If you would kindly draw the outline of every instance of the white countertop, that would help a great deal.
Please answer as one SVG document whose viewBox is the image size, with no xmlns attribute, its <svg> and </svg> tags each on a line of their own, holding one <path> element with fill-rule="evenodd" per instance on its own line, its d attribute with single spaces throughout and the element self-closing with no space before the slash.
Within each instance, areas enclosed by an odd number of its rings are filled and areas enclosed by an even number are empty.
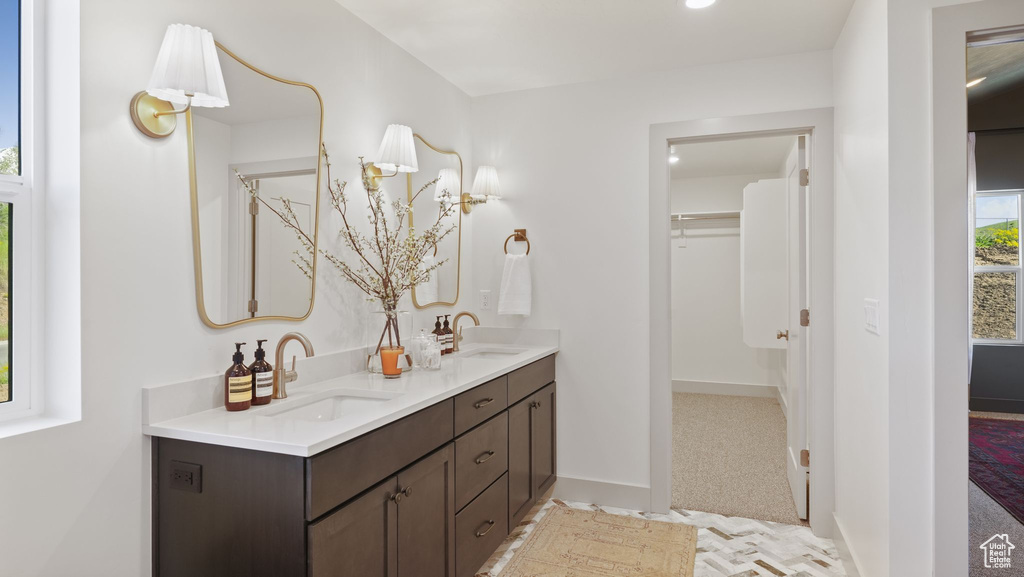
<svg viewBox="0 0 1024 577">
<path fill-rule="evenodd" d="M 301 371 L 298 382 L 289 385 L 288 398 L 240 412 L 229 412 L 222 407 L 142 426 L 146 435 L 307 457 L 311 456 L 355 438 L 533 362 L 557 352 L 559 346 L 550 344 L 514 345 L 472 344 L 460 353 L 443 357 L 440 371 L 413 370 L 394 380 L 364 372 L 303 386 Z M 368 402 L 331 421 L 316 421 L 290 417 L 279 413 L 308 404 L 311 400 L 325 398 L 340 388 L 367 397 L 390 398 L 382 402 Z M 518 350 L 515 354 L 462 356 L 476 349 L 502 349 Z"/>
</svg>

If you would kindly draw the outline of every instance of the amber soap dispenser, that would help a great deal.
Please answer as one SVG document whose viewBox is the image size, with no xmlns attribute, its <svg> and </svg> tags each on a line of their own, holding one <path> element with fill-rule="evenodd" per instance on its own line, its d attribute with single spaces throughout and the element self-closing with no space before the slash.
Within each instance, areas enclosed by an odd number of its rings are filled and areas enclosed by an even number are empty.
<svg viewBox="0 0 1024 577">
<path fill-rule="evenodd" d="M 236 351 L 233 356 L 233 364 L 225 374 L 225 408 L 229 411 L 241 411 L 249 409 L 252 401 L 253 385 L 252 372 L 243 364 L 245 358 L 240 348 L 247 343 L 235 343 Z"/>
<path fill-rule="evenodd" d="M 273 389 L 273 369 L 270 363 L 265 360 L 266 356 L 266 352 L 263 348 L 263 343 L 267 342 L 266 339 L 257 340 L 258 346 L 254 354 L 255 360 L 249 367 L 252 377 L 253 386 L 252 405 L 265 405 L 270 403 Z"/>
</svg>

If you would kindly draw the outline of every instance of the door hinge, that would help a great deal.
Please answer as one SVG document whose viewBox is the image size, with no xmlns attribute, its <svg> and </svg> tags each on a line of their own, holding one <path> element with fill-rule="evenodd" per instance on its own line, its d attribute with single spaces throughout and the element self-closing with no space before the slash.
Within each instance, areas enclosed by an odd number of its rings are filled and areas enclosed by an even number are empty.
<svg viewBox="0 0 1024 577">
<path fill-rule="evenodd" d="M 800 172 L 800 186 L 804 187 L 809 186 L 809 182 L 810 176 L 809 169 L 802 169 Z"/>
<path fill-rule="evenodd" d="M 809 467 L 809 460 L 810 462 L 809 454 L 809 450 L 805 449 L 800 451 L 800 465 L 803 467 Z"/>
<path fill-rule="evenodd" d="M 248 301 L 248 312 L 254 314 L 258 312 L 258 299 L 252 299 Z"/>
<path fill-rule="evenodd" d="M 257 200 L 254 198 L 250 200 L 249 207 L 249 214 L 255 216 L 259 214 L 259 205 Z"/>
<path fill-rule="evenodd" d="M 810 322 L 809 314 L 810 314 L 808 309 L 802 309 L 800 312 L 800 326 L 805 327 L 809 326 Z"/>
</svg>

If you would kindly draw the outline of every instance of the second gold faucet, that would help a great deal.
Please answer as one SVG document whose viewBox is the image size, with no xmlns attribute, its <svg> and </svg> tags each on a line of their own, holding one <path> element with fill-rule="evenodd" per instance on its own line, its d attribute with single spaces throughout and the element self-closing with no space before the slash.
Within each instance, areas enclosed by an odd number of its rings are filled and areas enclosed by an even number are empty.
<svg viewBox="0 0 1024 577">
<path fill-rule="evenodd" d="M 459 326 L 459 321 L 462 316 L 469 316 L 473 321 L 476 326 L 480 326 L 479 318 L 474 314 L 468 311 L 464 311 L 457 314 L 454 318 L 452 326 L 454 334 L 454 352 L 458 352 L 460 349 L 460 342 L 463 338 Z"/>
</svg>

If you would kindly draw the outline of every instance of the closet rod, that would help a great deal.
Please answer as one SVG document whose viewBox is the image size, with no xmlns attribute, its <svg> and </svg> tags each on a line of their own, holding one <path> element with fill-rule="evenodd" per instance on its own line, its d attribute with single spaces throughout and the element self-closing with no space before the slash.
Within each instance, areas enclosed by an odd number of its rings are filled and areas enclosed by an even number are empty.
<svg viewBox="0 0 1024 577">
<path fill-rule="evenodd" d="M 729 212 L 717 212 L 695 213 L 675 213 L 671 215 L 673 222 L 696 220 L 711 220 L 732 219 L 736 219 L 740 218 L 740 211 L 731 211 Z"/>
</svg>

